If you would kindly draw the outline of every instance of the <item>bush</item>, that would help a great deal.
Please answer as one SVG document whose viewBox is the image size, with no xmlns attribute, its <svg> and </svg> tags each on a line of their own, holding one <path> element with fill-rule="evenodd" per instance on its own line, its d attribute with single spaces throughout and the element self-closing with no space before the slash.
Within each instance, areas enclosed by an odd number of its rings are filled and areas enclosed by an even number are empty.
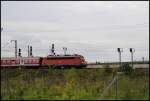
<svg viewBox="0 0 150 101">
<path fill-rule="evenodd" d="M 124 63 L 121 67 L 121 71 L 124 72 L 126 73 L 124 74 L 131 74 L 133 70 L 133 68 L 128 64 L 130 63 Z"/>
<path fill-rule="evenodd" d="M 104 66 L 105 71 L 104 69 L 105 73 L 109 73 L 107 74 L 112 73 L 112 68 L 109 68 L 111 67 L 107 64 L 105 65 Z"/>
</svg>

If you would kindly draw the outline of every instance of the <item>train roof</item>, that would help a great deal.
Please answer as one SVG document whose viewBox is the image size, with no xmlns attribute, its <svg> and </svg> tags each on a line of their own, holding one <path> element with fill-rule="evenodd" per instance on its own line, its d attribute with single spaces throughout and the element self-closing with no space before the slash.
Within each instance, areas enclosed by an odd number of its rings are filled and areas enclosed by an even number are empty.
<svg viewBox="0 0 150 101">
<path fill-rule="evenodd" d="M 16 57 L 18 58 L 14 57 L 1 57 L 1 59 L 14 59 L 25 58 L 29 58 L 27 59 L 31 58 L 35 58 L 33 59 L 37 58 L 41 58 L 39 57 Z"/>
<path fill-rule="evenodd" d="M 49 55 L 46 57 L 84 57 L 81 55 L 75 54 L 73 55 Z"/>
<path fill-rule="evenodd" d="M 15 59 L 24 58 L 25 59 L 26 58 L 31 59 L 35 58 L 33 59 L 38 58 L 45 58 L 49 57 L 54 58 L 52 57 L 56 58 L 54 57 L 58 58 L 56 57 L 60 58 L 58 57 L 65 57 L 63 58 L 68 57 L 84 57 L 82 55 L 74 54 L 72 55 L 49 55 L 46 57 L 39 57 L 41 56 L 33 57 L 16 57 L 18 58 L 14 57 L 1 57 L 1 59 Z"/>
</svg>

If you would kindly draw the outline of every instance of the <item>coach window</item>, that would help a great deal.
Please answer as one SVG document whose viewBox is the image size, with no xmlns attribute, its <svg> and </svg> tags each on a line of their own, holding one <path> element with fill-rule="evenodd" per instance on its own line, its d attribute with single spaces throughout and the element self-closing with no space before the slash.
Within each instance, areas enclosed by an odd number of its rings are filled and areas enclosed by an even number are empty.
<svg viewBox="0 0 150 101">
<path fill-rule="evenodd" d="M 19 60 L 16 60 L 16 63 L 19 63 Z"/>
<path fill-rule="evenodd" d="M 32 64 L 33 62 L 32 58 L 31 60 L 30 60 Z"/>
<path fill-rule="evenodd" d="M 31 60 L 29 58 L 28 63 L 31 63 Z"/>
<path fill-rule="evenodd" d="M 33 64 L 35 62 L 33 58 L 32 61 Z"/>
<path fill-rule="evenodd" d="M 37 59 L 35 59 L 35 63 L 38 63 Z"/>
<path fill-rule="evenodd" d="M 33 62 L 31 63 L 34 63 L 34 59 L 30 60 Z"/>
<path fill-rule="evenodd" d="M 34 59 L 31 60 L 33 64 L 34 60 Z"/>
<path fill-rule="evenodd" d="M 10 60 L 7 60 L 7 63 L 10 63 Z"/>
<path fill-rule="evenodd" d="M 32 59 L 30 59 L 30 63 L 32 63 Z"/>
<path fill-rule="evenodd" d="M 34 63 L 37 63 L 37 59 L 36 60 L 35 58 Z"/>
<path fill-rule="evenodd" d="M 4 65 L 6 62 L 6 60 L 3 60 Z"/>
<path fill-rule="evenodd" d="M 26 63 L 29 61 L 25 60 L 23 61 Z"/>
</svg>

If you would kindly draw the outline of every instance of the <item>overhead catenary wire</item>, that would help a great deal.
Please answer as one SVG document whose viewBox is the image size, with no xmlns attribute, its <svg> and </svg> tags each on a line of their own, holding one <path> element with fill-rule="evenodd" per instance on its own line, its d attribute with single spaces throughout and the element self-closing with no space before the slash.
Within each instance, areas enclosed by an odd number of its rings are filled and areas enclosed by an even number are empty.
<svg viewBox="0 0 150 101">
<path fill-rule="evenodd" d="M 11 43 L 5 43 L 7 44 L 0 48 L 4 48 L 10 44 Z"/>
</svg>

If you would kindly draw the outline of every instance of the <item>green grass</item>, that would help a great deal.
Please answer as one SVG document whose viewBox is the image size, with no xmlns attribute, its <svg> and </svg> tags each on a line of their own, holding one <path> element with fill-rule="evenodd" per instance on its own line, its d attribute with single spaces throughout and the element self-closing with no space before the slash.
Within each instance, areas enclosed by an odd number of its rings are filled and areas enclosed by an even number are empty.
<svg viewBox="0 0 150 101">
<path fill-rule="evenodd" d="M 43 70 L 33 69 L 16 69 L 10 70 L 12 69 L 7 69 L 5 70 L 1 70 L 1 99 L 4 100 L 16 99 L 21 100 L 23 99 L 28 100 L 39 99 L 44 100 L 48 99 L 55 100 L 94 100 L 99 99 L 104 90 L 107 86 L 112 78 L 113 78 L 113 74 L 115 74 L 116 70 L 109 71 L 109 73 L 104 69 L 63 69 L 65 70 L 59 69 L 47 69 Z M 118 98 L 116 98 L 114 85 L 113 85 L 104 97 L 103 99 L 119 99 L 138 100 L 136 99 L 148 100 L 149 98 L 149 70 L 135 70 L 132 74 L 128 75 L 123 75 L 119 77 L 119 89 Z"/>
</svg>

